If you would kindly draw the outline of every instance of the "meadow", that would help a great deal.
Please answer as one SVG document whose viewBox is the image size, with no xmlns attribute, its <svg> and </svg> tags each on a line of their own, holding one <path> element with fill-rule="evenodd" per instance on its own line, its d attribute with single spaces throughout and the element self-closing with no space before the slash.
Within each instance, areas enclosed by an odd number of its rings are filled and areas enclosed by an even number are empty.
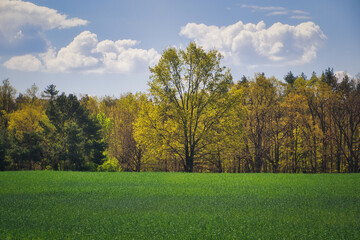
<svg viewBox="0 0 360 240">
<path fill-rule="evenodd" d="M 23 171 L 21 172 L 0 172 L 0 239 L 360 239 L 360 174 L 355 174 L 213 174 L 163 173 L 125 173 L 66 172 L 44 171 Z"/>
</svg>

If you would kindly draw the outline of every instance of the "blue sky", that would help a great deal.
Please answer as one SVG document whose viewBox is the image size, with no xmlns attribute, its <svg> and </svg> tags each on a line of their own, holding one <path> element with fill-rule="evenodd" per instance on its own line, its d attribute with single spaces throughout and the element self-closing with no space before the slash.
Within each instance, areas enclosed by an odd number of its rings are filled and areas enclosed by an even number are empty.
<svg viewBox="0 0 360 240">
<path fill-rule="evenodd" d="M 314 71 L 320 74 L 325 68 L 332 67 L 336 71 L 344 71 L 353 76 L 360 72 L 360 0 L 305 0 L 301 1 L 235 0 L 222 1 L 216 0 L 199 1 L 195 0 L 172 1 L 158 0 L 106 0 L 102 1 L 86 0 L 52 0 L 18 1 L 0 0 L 0 79 L 9 78 L 11 83 L 19 92 L 23 92 L 34 83 L 42 90 L 48 85 L 55 84 L 61 92 L 102 96 L 108 95 L 116 97 L 123 93 L 129 92 L 146 91 L 149 78 L 148 66 L 156 64 L 163 50 L 169 46 L 184 47 L 191 41 L 195 41 L 206 49 L 216 48 L 224 55 L 223 64 L 230 68 L 235 80 L 239 80 L 243 74 L 251 77 L 257 72 L 264 72 L 268 76 L 274 76 L 281 80 L 290 69 L 295 75 L 303 72 L 309 76 Z"/>
</svg>

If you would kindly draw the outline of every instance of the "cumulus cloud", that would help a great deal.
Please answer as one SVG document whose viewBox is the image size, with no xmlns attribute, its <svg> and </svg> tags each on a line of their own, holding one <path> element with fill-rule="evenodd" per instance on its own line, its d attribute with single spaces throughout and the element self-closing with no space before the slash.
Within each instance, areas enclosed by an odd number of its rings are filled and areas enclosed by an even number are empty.
<svg viewBox="0 0 360 240">
<path fill-rule="evenodd" d="M 140 43 L 135 40 L 127 39 L 115 41 L 110 40 L 98 41 L 97 35 L 88 31 L 84 31 L 74 38 L 72 42 L 58 51 L 50 47 L 47 52 L 36 55 L 29 55 L 13 57 L 3 64 L 6 68 L 27 71 L 32 71 L 61 72 L 71 72 L 75 71 L 82 72 L 93 72 L 102 73 L 106 72 L 129 73 L 156 63 L 160 59 L 160 54 L 154 49 L 145 50 L 133 47 Z M 28 62 L 33 61 L 33 64 Z"/>
<path fill-rule="evenodd" d="M 88 21 L 78 18 L 69 18 L 67 15 L 58 13 L 56 10 L 45 7 L 39 6 L 29 2 L 24 2 L 20 0 L 0 0 L 0 47 L 1 45 L 0 52 L 4 54 L 24 48 L 24 44 L 32 46 L 32 49 L 38 49 L 46 45 L 46 41 L 42 35 L 45 30 L 58 29 L 70 28 L 72 27 L 86 25 Z M 41 43 L 40 46 L 34 46 L 34 42 Z"/>
<path fill-rule="evenodd" d="M 18 70 L 16 69 L 21 69 L 24 71 L 38 71 L 42 69 L 42 63 L 35 57 L 31 55 L 26 55 L 22 56 L 17 56 L 12 58 L 6 62 L 4 64 L 5 67 L 9 69 Z"/>
<path fill-rule="evenodd" d="M 337 79 L 338 82 L 340 82 L 346 77 L 344 76 L 349 76 L 347 77 L 352 78 L 352 76 L 344 71 L 336 71 L 334 74 Z"/>
<path fill-rule="evenodd" d="M 240 21 L 232 25 L 220 27 L 216 26 L 210 26 L 203 24 L 189 23 L 181 29 L 180 34 L 181 35 L 194 40 L 206 49 L 210 49 L 214 48 L 220 51 L 224 55 L 225 59 L 233 64 L 238 64 L 250 66 L 253 65 L 278 65 L 276 66 L 293 65 L 307 63 L 316 58 L 317 51 L 323 44 L 326 38 L 320 27 L 312 22 L 307 22 L 294 26 L 280 23 L 276 23 L 267 28 L 263 21 L 256 24 L 250 23 L 245 24 Z"/>
</svg>

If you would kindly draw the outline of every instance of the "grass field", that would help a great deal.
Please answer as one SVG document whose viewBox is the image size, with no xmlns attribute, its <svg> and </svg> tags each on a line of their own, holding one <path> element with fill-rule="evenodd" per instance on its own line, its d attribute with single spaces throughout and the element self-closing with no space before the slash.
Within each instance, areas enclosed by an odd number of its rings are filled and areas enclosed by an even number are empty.
<svg viewBox="0 0 360 240">
<path fill-rule="evenodd" d="M 0 172 L 0 239 L 360 239 L 360 174 L 306 175 L 270 174 L 197 174 L 175 173 L 92 173 L 39 171 L 37 172 Z"/>
</svg>

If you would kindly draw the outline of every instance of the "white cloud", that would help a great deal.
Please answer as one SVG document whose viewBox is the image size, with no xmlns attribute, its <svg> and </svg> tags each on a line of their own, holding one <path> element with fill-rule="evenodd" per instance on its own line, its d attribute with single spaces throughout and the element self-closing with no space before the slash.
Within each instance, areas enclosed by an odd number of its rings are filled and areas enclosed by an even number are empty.
<svg viewBox="0 0 360 240">
<path fill-rule="evenodd" d="M 249 8 L 253 10 L 254 11 L 281 11 L 286 9 L 284 7 L 270 6 L 265 7 L 263 6 L 250 5 L 242 4 L 241 7 L 244 8 Z"/>
<path fill-rule="evenodd" d="M 299 15 L 295 15 L 290 17 L 292 19 L 304 20 L 311 19 L 311 17 L 309 16 Z"/>
<path fill-rule="evenodd" d="M 67 15 L 58 13 L 56 10 L 45 7 L 35 5 L 35 4 L 28 2 L 9 0 L 0 0 L 0 45 L 2 45 L 4 49 L 0 49 L 2 52 L 6 52 L 6 47 L 11 48 L 15 51 L 17 49 L 23 44 L 29 43 L 29 39 L 39 42 L 40 40 L 44 44 L 46 41 L 41 34 L 45 31 L 53 29 L 62 29 L 85 25 L 89 22 L 79 18 L 68 18 Z"/>
<path fill-rule="evenodd" d="M 153 64 L 159 59 L 160 55 L 153 49 L 147 50 L 134 48 L 139 42 L 135 40 L 127 39 L 115 41 L 108 40 L 98 41 L 97 35 L 88 31 L 85 31 L 76 36 L 70 44 L 58 50 L 51 47 L 51 43 L 45 39 L 43 32 L 48 30 L 69 28 L 88 24 L 88 21 L 78 18 L 69 18 L 67 15 L 59 13 L 56 10 L 45 7 L 38 6 L 29 2 L 5 0 L 0 0 L 0 55 L 20 55 L 11 58 L 3 64 L 10 69 L 25 71 L 70 72 L 74 71 L 85 72 L 114 72 L 127 73 L 143 67 L 147 68 L 149 64 Z M 25 53 L 33 53 L 36 52 L 41 53 L 31 55 Z"/>
<path fill-rule="evenodd" d="M 56 10 L 45 7 L 38 6 L 32 3 L 20 1 L 2 0 L 0 3 L 0 30 L 2 33 L 17 32 L 25 25 L 32 25 L 40 27 L 43 30 L 48 30 L 57 28 L 61 29 L 84 25 L 88 23 L 87 21 L 79 18 L 68 18 L 67 15 L 61 14 L 56 11 Z"/>
<path fill-rule="evenodd" d="M 270 14 L 266 14 L 269 16 L 281 15 L 285 15 L 288 14 L 288 11 L 275 11 L 273 12 L 268 13 Z"/>
<path fill-rule="evenodd" d="M 349 77 L 350 80 L 352 77 L 352 76 L 344 71 L 336 71 L 334 74 L 337 79 L 337 80 L 339 83 L 343 80 L 346 75 Z"/>
<path fill-rule="evenodd" d="M 9 69 L 25 71 L 38 71 L 42 69 L 42 63 L 35 57 L 31 55 L 25 55 L 23 56 L 17 56 L 12 58 L 6 62 L 4 64 L 5 67 Z"/>
<path fill-rule="evenodd" d="M 67 46 L 60 49 L 57 54 L 54 49 L 50 49 L 46 54 L 42 54 L 41 57 L 44 62 L 45 68 L 47 71 L 54 72 L 60 72 L 69 71 L 77 69 L 91 68 L 97 65 L 99 61 L 96 57 L 91 55 L 91 51 L 96 47 L 98 42 L 96 34 L 86 31 L 81 33 Z"/>
<path fill-rule="evenodd" d="M 70 44 L 56 52 L 56 50 L 51 48 L 46 52 L 35 56 L 29 55 L 13 57 L 4 64 L 5 67 L 12 69 L 28 71 L 66 72 L 78 71 L 81 72 L 94 72 L 101 73 L 108 72 L 129 73 L 137 70 L 143 67 L 145 69 L 150 65 L 154 64 L 159 60 L 160 56 L 156 50 L 152 49 L 146 50 L 133 47 L 140 43 L 135 40 L 127 39 L 115 41 L 108 40 L 98 41 L 97 35 L 88 31 L 84 31 L 74 38 Z M 36 63 L 36 67 L 30 64 L 29 61 L 23 61 L 24 59 L 28 60 L 31 59 Z"/>
<path fill-rule="evenodd" d="M 301 14 L 306 15 L 310 13 L 300 10 L 293 10 L 292 12 L 295 14 Z"/>
<path fill-rule="evenodd" d="M 195 41 L 206 49 L 210 49 L 215 48 L 223 54 L 226 60 L 233 64 L 250 66 L 253 65 L 294 65 L 307 63 L 314 59 L 318 50 L 322 45 L 326 39 L 326 37 L 321 30 L 320 27 L 312 22 L 307 22 L 294 26 L 280 23 L 276 23 L 267 28 L 263 21 L 256 24 L 250 23 L 245 24 L 240 21 L 232 25 L 220 27 L 216 26 L 209 26 L 202 24 L 189 23 L 181 29 L 180 34 Z"/>
<path fill-rule="evenodd" d="M 307 19 L 311 19 L 311 17 L 310 16 L 306 16 L 310 13 L 300 10 L 288 10 L 287 8 L 274 6 L 269 6 L 263 7 L 265 6 L 250 5 L 242 4 L 241 7 L 244 8 L 248 8 L 252 9 L 252 12 L 260 12 L 258 11 L 265 12 L 269 12 L 265 15 L 270 16 L 272 16 L 287 15 L 291 13 L 297 15 L 290 16 L 291 19 L 303 20 Z"/>
</svg>

